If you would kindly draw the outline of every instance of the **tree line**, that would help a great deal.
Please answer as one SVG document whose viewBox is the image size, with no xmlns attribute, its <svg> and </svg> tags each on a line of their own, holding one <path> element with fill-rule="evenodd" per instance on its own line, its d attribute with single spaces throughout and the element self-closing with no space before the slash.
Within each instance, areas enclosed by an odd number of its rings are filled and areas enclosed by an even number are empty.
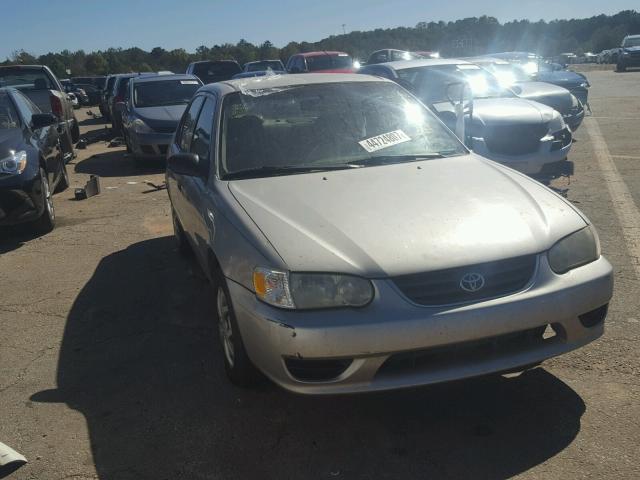
<svg viewBox="0 0 640 480">
<path fill-rule="evenodd" d="M 60 77 L 74 76 L 168 70 L 182 73 L 190 62 L 204 60 L 236 59 L 240 64 L 255 60 L 281 58 L 284 62 L 295 53 L 319 50 L 338 50 L 350 53 L 353 57 L 364 61 L 372 51 L 387 48 L 439 51 L 443 56 L 469 56 L 502 51 L 523 51 L 534 52 L 544 56 L 553 56 L 563 52 L 572 52 L 579 55 L 588 51 L 597 52 L 619 46 L 623 37 L 628 34 L 640 34 L 640 13 L 634 10 L 626 10 L 610 16 L 602 15 L 579 19 L 530 22 L 526 20 L 516 20 L 502 24 L 495 17 L 485 16 L 468 18 L 447 22 L 422 21 L 415 26 L 352 32 L 342 35 L 334 35 L 317 42 L 291 42 L 280 49 L 267 40 L 258 46 L 243 39 L 235 44 L 227 43 L 210 47 L 203 45 L 191 53 L 182 48 L 169 50 L 159 47 L 146 51 L 139 48 L 113 48 L 87 53 L 82 50 L 73 52 L 68 50 L 36 56 L 22 50 L 15 51 L 3 64 L 43 64 L 48 66 Z"/>
</svg>

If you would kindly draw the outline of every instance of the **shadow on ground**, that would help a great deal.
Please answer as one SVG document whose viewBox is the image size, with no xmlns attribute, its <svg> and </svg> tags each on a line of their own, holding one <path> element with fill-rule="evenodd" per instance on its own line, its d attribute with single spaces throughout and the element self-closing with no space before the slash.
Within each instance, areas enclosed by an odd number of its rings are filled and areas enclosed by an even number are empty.
<svg viewBox="0 0 640 480">
<path fill-rule="evenodd" d="M 0 255 L 19 249 L 28 242 L 42 236 L 31 231 L 31 224 L 20 224 L 13 226 L 4 226 L 0 227 Z"/>
<path fill-rule="evenodd" d="M 146 175 L 164 173 L 166 165 L 163 159 L 145 161 L 137 164 L 132 157 L 126 155 L 122 149 L 118 149 L 110 152 L 94 155 L 75 164 L 74 170 L 77 173 L 98 175 L 102 177 L 120 177 Z"/>
<path fill-rule="evenodd" d="M 91 107 L 90 111 L 94 112 L 97 116 L 90 116 L 85 114 L 84 118 L 78 120 L 79 126 L 90 126 L 103 125 L 109 123 L 105 118 L 100 115 L 98 107 Z"/>
<path fill-rule="evenodd" d="M 34 394 L 32 400 L 42 402 L 64 402 L 86 416 L 99 479 L 283 479 L 346 478 L 369 479 L 466 478 L 505 479 L 538 465 L 564 449 L 577 436 L 585 406 L 580 397 L 562 381 L 540 368 L 517 378 L 492 377 L 403 392 L 359 396 L 311 398 L 290 395 L 268 384 L 253 390 L 236 389 L 226 381 L 212 323 L 213 313 L 208 285 L 197 275 L 190 274 L 191 264 L 177 255 L 171 236 L 140 242 L 103 259 L 77 298 L 68 317 L 58 366 L 57 389 Z"/>
</svg>

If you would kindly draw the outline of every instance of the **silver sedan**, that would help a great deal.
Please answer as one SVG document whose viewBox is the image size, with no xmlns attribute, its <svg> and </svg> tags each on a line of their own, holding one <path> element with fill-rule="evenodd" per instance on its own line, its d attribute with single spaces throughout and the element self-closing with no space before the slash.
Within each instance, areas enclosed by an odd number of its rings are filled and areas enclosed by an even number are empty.
<svg viewBox="0 0 640 480">
<path fill-rule="evenodd" d="M 308 394 L 348 393 L 411 387 L 499 372 L 522 370 L 587 344 L 601 336 L 613 286 L 611 265 L 601 254 L 597 233 L 587 218 L 570 203 L 525 175 L 469 152 L 445 126 L 413 96 L 391 81 L 364 75 L 312 74 L 263 77 L 223 82 L 202 87 L 187 108 L 170 147 L 166 177 L 179 249 L 192 250 L 212 281 L 222 357 L 231 381 L 247 385 L 259 371 L 289 391 Z"/>
</svg>

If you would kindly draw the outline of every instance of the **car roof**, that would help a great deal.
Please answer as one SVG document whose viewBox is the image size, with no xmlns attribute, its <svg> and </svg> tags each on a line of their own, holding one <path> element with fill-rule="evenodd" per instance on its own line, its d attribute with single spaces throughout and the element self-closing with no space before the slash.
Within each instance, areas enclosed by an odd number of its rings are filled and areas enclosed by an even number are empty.
<svg viewBox="0 0 640 480">
<path fill-rule="evenodd" d="M 160 75 L 156 74 L 143 74 L 132 79 L 131 83 L 146 83 L 163 81 L 170 80 L 196 80 L 200 82 L 196 76 L 189 74 L 164 74 Z"/>
<path fill-rule="evenodd" d="M 281 60 L 279 59 L 264 59 L 262 60 L 253 61 L 249 62 L 246 62 L 245 65 L 255 64 L 259 63 L 268 62 L 281 62 Z"/>
<path fill-rule="evenodd" d="M 405 60 L 381 63 L 377 65 L 392 67 L 395 70 L 401 70 L 410 68 L 445 65 L 462 65 L 467 64 L 471 66 L 472 62 L 454 58 L 452 59 L 427 59 Z"/>
<path fill-rule="evenodd" d="M 202 87 L 199 91 L 221 91 L 226 94 L 236 92 L 248 90 L 257 90 L 271 88 L 282 88 L 314 84 L 344 83 L 383 82 L 394 83 L 389 80 L 373 76 L 360 74 L 318 73 L 310 73 L 306 74 L 272 75 L 231 80 L 209 84 Z"/>
<path fill-rule="evenodd" d="M 312 52 L 307 52 L 297 54 L 300 55 L 304 57 L 311 57 L 327 55 L 329 56 L 344 55 L 349 55 L 345 52 L 339 51 L 314 51 Z"/>
<path fill-rule="evenodd" d="M 192 62 L 190 65 L 204 64 L 211 63 L 232 63 L 237 64 L 239 63 L 235 60 L 231 59 L 226 59 L 222 60 L 208 60 Z"/>
</svg>

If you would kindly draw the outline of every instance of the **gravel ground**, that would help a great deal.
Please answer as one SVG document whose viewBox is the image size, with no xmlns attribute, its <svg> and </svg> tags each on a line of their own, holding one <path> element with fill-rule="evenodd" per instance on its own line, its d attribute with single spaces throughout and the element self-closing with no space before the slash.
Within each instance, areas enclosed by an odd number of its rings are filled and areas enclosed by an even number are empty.
<svg viewBox="0 0 640 480">
<path fill-rule="evenodd" d="M 268 384 L 254 390 L 240 390 L 227 383 L 214 335 L 210 290 L 196 266 L 179 256 L 172 242 L 168 197 L 144 182 L 162 183 L 162 165 L 136 168 L 120 147 L 112 148 L 100 141 L 89 145 L 70 166 L 72 189 L 55 197 L 59 223 L 54 233 L 35 239 L 16 229 L 0 230 L 0 440 L 25 454 L 30 463 L 13 474 L 11 479 L 155 479 L 400 479 L 453 478 L 496 479 L 515 477 L 526 479 L 640 478 L 640 365 L 637 346 L 640 335 L 640 301 L 638 244 L 633 242 L 640 198 L 640 72 L 591 71 L 593 115 L 577 133 L 571 157 L 577 166 L 570 185 L 561 180 L 556 186 L 569 188 L 569 197 L 598 227 L 605 254 L 615 266 L 616 286 L 605 335 L 599 341 L 515 378 L 489 377 L 402 392 L 330 398 L 297 397 Z M 83 186 L 91 173 L 101 175 L 102 194 L 84 201 L 73 201 L 73 187 Z M 105 125 L 79 110 L 83 133 L 95 136 Z M 618 177 L 602 165 L 603 148 L 595 133 L 601 131 Z M 618 215 L 624 206 L 635 218 Z M 626 198 L 612 197 L 622 186 Z"/>
</svg>

